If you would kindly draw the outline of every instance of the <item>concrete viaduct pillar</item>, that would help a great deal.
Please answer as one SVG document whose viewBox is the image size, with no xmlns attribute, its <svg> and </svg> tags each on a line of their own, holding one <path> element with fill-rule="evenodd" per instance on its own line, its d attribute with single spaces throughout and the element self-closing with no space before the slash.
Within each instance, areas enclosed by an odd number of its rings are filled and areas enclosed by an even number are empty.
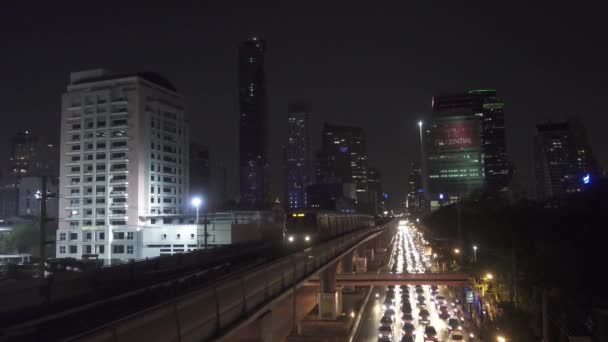
<svg viewBox="0 0 608 342">
<path fill-rule="evenodd" d="M 319 320 L 334 320 L 343 312 L 342 303 L 342 288 L 338 288 L 336 285 L 336 280 L 337 262 L 325 269 L 320 276 L 320 284 L 318 298 Z"/>
</svg>

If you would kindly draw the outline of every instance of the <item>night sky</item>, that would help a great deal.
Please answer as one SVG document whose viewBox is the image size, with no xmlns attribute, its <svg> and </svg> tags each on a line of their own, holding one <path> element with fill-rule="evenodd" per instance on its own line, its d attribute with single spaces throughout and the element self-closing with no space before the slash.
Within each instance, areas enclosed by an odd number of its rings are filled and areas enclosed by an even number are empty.
<svg viewBox="0 0 608 342">
<path fill-rule="evenodd" d="M 386 6 L 374 1 L 358 2 L 349 1 L 297 2 L 228 1 L 166 2 L 167 7 L 157 7 L 151 2 L 66 2 L 60 7 L 57 2 L 43 1 L 39 4 L 20 2 L 0 5 L 0 114 L 2 118 L 0 156 L 8 156 L 8 139 L 15 131 L 27 129 L 58 141 L 61 95 L 67 84 L 70 71 L 102 67 L 118 72 L 157 70 L 174 83 L 187 100 L 192 133 L 199 141 L 210 145 L 213 163 L 224 162 L 228 168 L 231 192 L 237 192 L 238 124 L 236 61 L 238 43 L 254 33 L 268 41 L 266 64 L 270 105 L 270 138 L 275 190 L 280 191 L 281 146 L 285 140 L 287 103 L 291 100 L 307 100 L 313 105 L 313 142 L 318 147 L 322 122 L 363 126 L 367 134 L 370 165 L 381 169 L 385 189 L 396 198 L 403 199 L 406 191 L 409 162 L 419 159 L 417 120 L 429 117 L 431 96 L 441 92 L 485 88 L 497 89 L 504 101 L 509 155 L 515 161 L 519 174 L 517 183 L 527 185 L 532 181 L 532 137 L 535 122 L 551 119 L 558 120 L 570 115 L 579 115 L 588 128 L 591 145 L 602 166 L 608 161 L 606 105 L 601 101 L 607 95 L 608 49 L 605 35 L 608 29 L 603 10 L 583 2 L 566 6 L 554 1 L 533 8 L 527 1 L 517 5 L 510 1 L 395 1 Z"/>
</svg>

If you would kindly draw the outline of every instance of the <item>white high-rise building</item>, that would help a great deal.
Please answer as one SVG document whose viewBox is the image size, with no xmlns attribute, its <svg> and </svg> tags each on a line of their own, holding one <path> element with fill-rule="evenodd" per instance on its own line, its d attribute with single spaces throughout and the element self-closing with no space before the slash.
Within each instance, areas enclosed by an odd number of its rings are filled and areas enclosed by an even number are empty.
<svg viewBox="0 0 608 342">
<path fill-rule="evenodd" d="M 154 73 L 111 74 L 101 69 L 72 73 L 62 103 L 59 202 L 59 227 L 57 233 L 56 256 L 81 259 L 83 255 L 98 255 L 99 259 L 136 259 L 168 253 L 188 251 L 196 246 L 196 226 L 181 224 L 178 229 L 171 230 L 172 225 L 181 223 L 188 206 L 189 173 L 189 136 L 182 97 L 167 80 Z"/>
</svg>

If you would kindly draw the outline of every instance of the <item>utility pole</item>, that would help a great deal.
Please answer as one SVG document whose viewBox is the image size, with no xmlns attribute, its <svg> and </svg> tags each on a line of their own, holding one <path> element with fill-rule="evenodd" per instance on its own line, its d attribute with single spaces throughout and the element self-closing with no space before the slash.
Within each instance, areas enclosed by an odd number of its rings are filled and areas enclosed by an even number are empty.
<svg viewBox="0 0 608 342">
<path fill-rule="evenodd" d="M 204 216 L 204 248 L 207 249 L 208 245 L 208 235 L 207 231 L 208 217 L 208 213 L 206 208 L 205 207 Z"/>
<path fill-rule="evenodd" d="M 548 312 L 548 290 L 544 288 L 542 290 L 542 341 L 545 342 L 550 342 L 549 335 Z"/>
<path fill-rule="evenodd" d="M 39 279 L 45 279 L 45 263 L 46 259 L 45 254 L 47 241 L 45 225 L 46 221 L 46 211 L 47 191 L 46 176 L 41 176 L 41 197 L 39 221 L 39 252 L 40 256 L 39 269 Z"/>
<path fill-rule="evenodd" d="M 511 264 L 512 268 L 511 272 L 512 274 L 511 279 L 511 283 L 510 300 L 512 305 L 517 306 L 517 266 L 516 261 L 515 246 L 513 245 L 511 249 Z"/>
</svg>

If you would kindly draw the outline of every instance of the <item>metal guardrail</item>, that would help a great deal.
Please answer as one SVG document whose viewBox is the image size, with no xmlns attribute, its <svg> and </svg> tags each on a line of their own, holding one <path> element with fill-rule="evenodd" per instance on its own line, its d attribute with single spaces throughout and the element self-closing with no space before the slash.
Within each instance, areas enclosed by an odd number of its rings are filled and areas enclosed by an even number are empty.
<svg viewBox="0 0 608 342">
<path fill-rule="evenodd" d="M 197 269 L 206 266 L 212 266 L 223 260 L 228 260 L 240 254 L 247 253 L 251 254 L 264 248 L 264 246 L 240 245 L 227 245 L 222 247 L 169 256 L 158 257 L 101 267 L 93 270 L 81 272 L 57 272 L 53 279 L 46 279 L 42 282 L 38 279 L 26 279 L 3 284 L 0 290 L 0 317 L 4 317 L 2 323 L 10 323 L 11 319 L 17 317 L 22 321 L 28 317 L 16 313 L 40 309 L 47 309 L 60 310 L 53 305 L 61 306 L 62 302 L 67 301 L 71 302 L 79 296 L 94 294 L 106 298 L 116 291 L 126 291 L 137 286 L 142 287 L 147 283 L 157 281 L 164 274 L 175 276 L 180 270 Z"/>
<path fill-rule="evenodd" d="M 199 341 L 225 338 L 232 332 L 252 321 L 270 308 L 272 304 L 287 297 L 308 279 L 324 269 L 341 257 L 363 243 L 376 237 L 385 231 L 388 224 L 379 228 L 372 228 L 351 233 L 316 246 L 304 252 L 294 254 L 262 266 L 236 274 L 220 282 L 118 320 L 71 338 L 70 340 L 91 339 L 97 341 L 139 340 L 144 338 L 149 341 L 156 340 Z"/>
</svg>

